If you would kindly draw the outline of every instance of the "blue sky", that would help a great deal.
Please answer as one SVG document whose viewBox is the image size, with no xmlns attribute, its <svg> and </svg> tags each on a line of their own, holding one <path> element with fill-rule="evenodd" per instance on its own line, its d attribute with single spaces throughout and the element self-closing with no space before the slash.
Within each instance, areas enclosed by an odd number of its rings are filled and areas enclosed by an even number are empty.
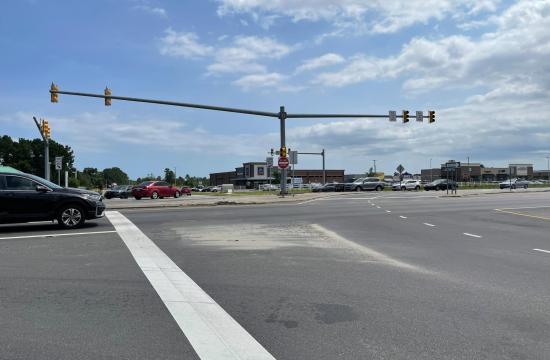
<svg viewBox="0 0 550 360">
<path fill-rule="evenodd" d="M 134 178 L 152 172 L 159 175 L 165 167 L 177 167 L 179 174 L 206 175 L 210 172 L 230 170 L 243 162 L 263 160 L 271 147 L 278 148 L 278 123 L 275 119 L 114 101 L 109 109 L 100 100 L 61 96 L 57 105 L 49 102 L 48 87 L 53 80 L 63 90 L 100 93 L 108 85 L 115 95 L 153 98 L 247 108 L 276 112 L 281 104 L 290 112 L 337 112 L 385 114 L 389 110 L 436 110 L 437 123 L 390 123 L 384 120 L 289 120 L 287 132 L 288 146 L 303 151 L 327 150 L 327 166 L 352 173 L 367 171 L 375 158 L 378 169 L 392 173 L 399 162 L 412 171 L 451 159 L 503 166 L 511 162 L 533 162 L 536 168 L 545 168 L 550 146 L 547 118 L 550 113 L 550 1 L 448 0 L 429 1 L 299 0 L 217 0 L 206 1 L 100 0 L 91 2 L 29 0 L 5 3 L 0 14 L 0 134 L 26 138 L 37 137 L 32 115 L 49 119 L 54 139 L 74 148 L 79 168 L 120 166 Z M 318 168 L 318 158 L 300 158 L 299 168 Z"/>
</svg>

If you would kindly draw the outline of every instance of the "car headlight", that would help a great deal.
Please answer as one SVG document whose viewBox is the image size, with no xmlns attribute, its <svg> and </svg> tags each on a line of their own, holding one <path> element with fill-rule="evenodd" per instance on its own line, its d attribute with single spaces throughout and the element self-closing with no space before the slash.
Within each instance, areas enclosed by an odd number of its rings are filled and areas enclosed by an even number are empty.
<svg viewBox="0 0 550 360">
<path fill-rule="evenodd" d="M 95 201 L 99 201 L 101 199 L 101 195 L 91 194 L 81 194 L 81 198 L 82 197 L 87 200 Z"/>
</svg>

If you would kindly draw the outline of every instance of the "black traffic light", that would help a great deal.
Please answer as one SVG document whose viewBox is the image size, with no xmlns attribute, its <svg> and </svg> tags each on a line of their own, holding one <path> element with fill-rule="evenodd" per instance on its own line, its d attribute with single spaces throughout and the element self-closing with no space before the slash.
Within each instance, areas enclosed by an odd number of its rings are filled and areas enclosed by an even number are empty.
<svg viewBox="0 0 550 360">
<path fill-rule="evenodd" d="M 275 149 L 271 148 L 271 153 L 270 151 L 272 157 L 274 154 L 274 150 Z"/>
<path fill-rule="evenodd" d="M 403 110 L 402 114 L 403 122 L 404 123 L 408 123 L 409 121 L 409 111 L 407 110 Z"/>
<path fill-rule="evenodd" d="M 54 103 L 58 103 L 58 92 L 57 94 L 58 89 L 57 85 L 56 85 L 52 82 L 50 90 L 51 98 L 51 102 Z"/>
<path fill-rule="evenodd" d="M 429 123 L 431 123 L 435 122 L 435 111 L 429 111 L 428 114 L 429 119 Z"/>
<path fill-rule="evenodd" d="M 110 95 L 111 97 L 111 91 L 110 89 L 106 87 L 104 91 L 105 98 L 105 106 L 111 106 L 111 100 Z"/>
</svg>

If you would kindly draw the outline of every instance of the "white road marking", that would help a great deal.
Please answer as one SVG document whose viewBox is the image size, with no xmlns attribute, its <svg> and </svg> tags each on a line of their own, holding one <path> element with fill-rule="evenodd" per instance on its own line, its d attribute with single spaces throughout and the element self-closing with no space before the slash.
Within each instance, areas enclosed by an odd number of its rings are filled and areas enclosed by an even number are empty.
<svg viewBox="0 0 550 360">
<path fill-rule="evenodd" d="M 375 206 L 379 209 L 381 209 L 381 207 L 379 206 Z"/>
<path fill-rule="evenodd" d="M 435 227 L 435 225 L 428 223 L 423 223 L 423 224 L 431 227 Z"/>
<path fill-rule="evenodd" d="M 387 255 L 365 246 L 349 240 L 334 232 L 329 230 L 322 226 L 317 224 L 311 224 L 312 228 L 343 245 L 356 251 L 364 254 L 370 257 L 374 258 L 382 263 L 389 265 L 414 271 L 425 272 L 430 272 L 417 266 L 409 264 L 393 258 Z"/>
<path fill-rule="evenodd" d="M 482 238 L 482 236 L 474 234 L 468 233 L 464 232 L 466 233 L 463 233 L 464 235 L 477 238 Z"/>
<path fill-rule="evenodd" d="M 275 359 L 272 355 L 266 350 L 239 324 L 186 274 L 136 226 L 119 212 L 115 211 L 107 211 L 106 216 L 111 222 L 128 248 L 134 259 L 162 300 L 169 311 L 201 359 Z"/>
<path fill-rule="evenodd" d="M 390 210 L 386 210 L 385 209 L 386 213 L 391 213 L 391 211 Z"/>
<path fill-rule="evenodd" d="M 550 255 L 550 251 L 548 250 L 538 249 L 536 248 L 532 250 L 541 252 L 545 253 L 549 253 Z"/>
<path fill-rule="evenodd" d="M 376 206 L 376 204 L 372 203 L 371 206 Z"/>
<path fill-rule="evenodd" d="M 113 233 L 117 232 L 114 230 L 110 230 L 112 231 L 106 231 L 86 232 L 74 233 L 70 232 L 66 233 L 48 234 L 32 235 L 20 236 L 4 237 L 0 237 L 0 240 L 16 239 L 35 238 L 50 238 L 66 236 L 92 235 L 97 234 Z"/>
<path fill-rule="evenodd" d="M 408 219 L 407 218 L 406 216 L 400 216 L 400 218 L 404 219 Z"/>
<path fill-rule="evenodd" d="M 520 207 L 508 208 L 494 209 L 495 211 L 506 210 L 513 210 L 530 209 L 534 209 L 549 208 L 550 206 L 533 206 L 531 207 Z"/>
</svg>

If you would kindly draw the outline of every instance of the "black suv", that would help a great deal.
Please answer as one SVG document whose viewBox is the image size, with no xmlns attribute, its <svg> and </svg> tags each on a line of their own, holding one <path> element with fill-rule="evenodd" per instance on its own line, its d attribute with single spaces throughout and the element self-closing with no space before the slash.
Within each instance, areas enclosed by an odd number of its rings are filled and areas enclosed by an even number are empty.
<svg viewBox="0 0 550 360">
<path fill-rule="evenodd" d="M 0 171 L 0 223 L 17 223 L 34 221 L 57 220 L 60 226 L 67 228 L 75 228 L 80 226 L 88 219 L 103 217 L 105 208 L 100 194 L 90 191 L 72 188 L 64 188 L 39 177 L 14 170 L 12 171 Z"/>
</svg>

